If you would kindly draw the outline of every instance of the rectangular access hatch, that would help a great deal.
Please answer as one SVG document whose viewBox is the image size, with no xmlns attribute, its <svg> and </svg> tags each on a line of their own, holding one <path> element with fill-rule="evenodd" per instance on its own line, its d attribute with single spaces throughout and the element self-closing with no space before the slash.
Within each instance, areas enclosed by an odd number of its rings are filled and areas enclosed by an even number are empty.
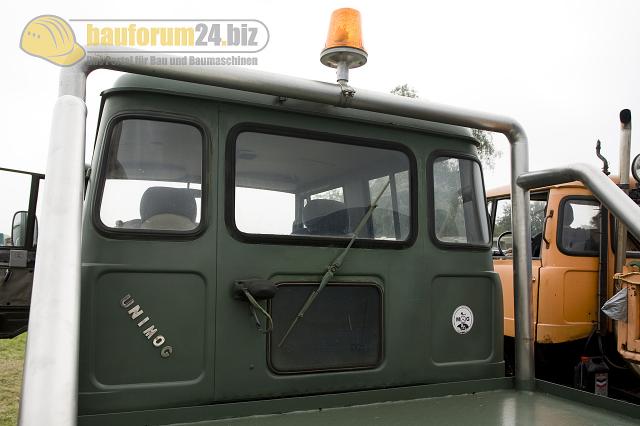
<svg viewBox="0 0 640 426">
<path fill-rule="evenodd" d="M 282 347 L 278 347 L 279 342 L 309 295 L 319 283 L 283 283 L 278 285 L 278 290 L 270 305 L 274 328 L 269 340 L 269 365 L 276 373 L 296 373 L 373 368 L 380 364 L 382 357 L 382 292 L 378 285 L 371 283 L 344 283 L 328 284 L 287 338 Z"/>
</svg>

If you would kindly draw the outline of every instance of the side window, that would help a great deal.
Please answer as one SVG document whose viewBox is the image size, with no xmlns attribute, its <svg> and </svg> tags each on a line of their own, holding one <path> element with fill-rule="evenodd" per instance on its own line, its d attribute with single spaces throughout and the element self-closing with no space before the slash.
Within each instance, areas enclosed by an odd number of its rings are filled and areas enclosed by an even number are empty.
<svg viewBox="0 0 640 426">
<path fill-rule="evenodd" d="M 530 207 L 531 233 L 532 257 L 539 257 L 541 253 L 542 236 L 546 214 L 548 192 L 531 194 Z M 499 254 L 498 245 L 498 240 L 503 233 L 507 232 L 511 232 L 512 206 L 510 199 L 500 199 L 496 201 L 496 216 L 493 225 L 493 243 L 492 247 L 495 254 Z M 505 255 L 510 256 L 511 254 L 513 242 L 511 234 L 506 234 L 500 241 L 500 247 Z"/>
<path fill-rule="evenodd" d="M 99 216 L 103 225 L 113 230 L 126 232 L 155 231 L 183 232 L 196 230 L 201 219 L 203 152 L 203 135 L 199 129 L 189 124 L 149 119 L 133 118 L 121 120 L 112 127 L 107 154 L 102 196 L 100 201 Z"/>
<path fill-rule="evenodd" d="M 559 234 L 559 239 L 561 250 L 570 255 L 595 256 L 598 254 L 599 248 L 600 207 L 598 202 L 594 200 L 578 199 L 565 199 L 562 204 L 562 215 L 560 219 Z"/>
<path fill-rule="evenodd" d="M 487 246 L 489 242 L 489 228 L 487 218 L 484 191 L 480 165 L 475 161 L 468 159 L 448 157 L 437 157 L 433 163 L 432 189 L 433 195 L 434 234 L 437 240 L 444 243 L 477 246 Z"/>
<path fill-rule="evenodd" d="M 31 184 L 31 176 L 27 174 L 17 173 L 8 171 L 0 170 L 0 186 L 11 190 L 4 193 L 0 205 L 0 246 L 23 246 L 24 242 L 26 227 L 18 227 L 17 225 L 20 221 L 20 215 L 25 215 L 24 222 L 26 222 L 26 217 L 29 205 L 30 190 Z"/>
<path fill-rule="evenodd" d="M 498 238 L 505 232 L 511 232 L 511 199 L 501 199 L 497 200 L 496 209 L 496 215 L 494 225 L 492 249 L 496 252 L 498 249 Z M 508 255 L 512 247 L 512 237 L 510 234 L 503 237 L 500 242 L 502 251 Z"/>
<path fill-rule="evenodd" d="M 283 135 L 243 131 L 238 134 L 235 141 L 235 204 L 233 208 L 236 229 L 244 233 L 259 235 L 273 235 L 301 237 L 349 237 L 362 220 L 374 200 L 381 194 L 377 207 L 357 236 L 362 239 L 402 241 L 408 239 L 410 232 L 410 217 L 409 158 L 402 151 Z"/>
<path fill-rule="evenodd" d="M 627 234 L 626 251 L 627 249 L 627 258 L 631 258 L 636 259 L 640 258 L 640 243 L 629 231 Z M 609 220 L 610 230 L 609 237 L 610 247 L 615 255 L 616 250 L 617 236 L 617 224 L 614 216 L 610 215 Z"/>
<path fill-rule="evenodd" d="M 344 203 L 344 190 L 342 187 L 338 187 L 310 195 L 308 200 L 305 201 L 309 202 L 308 201 L 321 199 L 332 200 Z"/>
<path fill-rule="evenodd" d="M 634 258 L 639 258 L 640 256 L 640 244 L 631 233 L 627 233 L 627 242 L 626 246 L 627 252 L 627 257 Z"/>
<path fill-rule="evenodd" d="M 631 254 L 635 257 L 637 257 L 640 253 L 640 245 L 634 237 L 629 233 L 628 232 L 627 239 L 627 252 Z"/>
</svg>

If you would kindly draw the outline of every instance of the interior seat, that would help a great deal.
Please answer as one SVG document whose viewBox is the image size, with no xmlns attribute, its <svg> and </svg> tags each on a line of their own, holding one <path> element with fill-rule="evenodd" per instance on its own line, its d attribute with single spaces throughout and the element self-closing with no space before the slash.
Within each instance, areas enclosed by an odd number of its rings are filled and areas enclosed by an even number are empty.
<svg viewBox="0 0 640 426">
<path fill-rule="evenodd" d="M 302 220 L 305 228 L 298 232 L 310 235 L 320 235 L 341 236 L 349 234 L 349 217 L 344 203 L 338 201 L 325 199 L 317 199 L 315 200 L 310 200 L 303 209 L 302 214 Z"/>
<path fill-rule="evenodd" d="M 197 205 L 193 194 L 190 189 L 184 188 L 156 187 L 150 187 L 144 193 L 141 199 L 140 208 L 141 224 L 139 229 L 178 230 L 191 230 L 196 227 Z"/>
</svg>

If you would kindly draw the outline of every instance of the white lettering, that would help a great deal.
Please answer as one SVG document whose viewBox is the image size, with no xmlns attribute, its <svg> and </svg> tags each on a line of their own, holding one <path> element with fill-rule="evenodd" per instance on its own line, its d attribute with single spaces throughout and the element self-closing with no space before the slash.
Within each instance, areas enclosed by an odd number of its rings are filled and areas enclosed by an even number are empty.
<svg viewBox="0 0 640 426">
<path fill-rule="evenodd" d="M 128 294 L 122 298 L 120 302 L 120 303 L 123 308 L 127 308 L 133 304 L 134 302 L 134 298 L 133 300 L 130 294 Z"/>
<path fill-rule="evenodd" d="M 132 321 L 143 315 L 144 311 L 139 304 L 134 305 L 135 301 L 129 293 L 120 300 L 120 306 L 127 309 Z M 154 347 L 159 348 L 166 343 L 166 339 L 162 334 L 157 334 L 158 330 L 155 325 L 151 325 L 143 331 L 143 335 L 149 340 L 151 340 Z M 162 358 L 167 358 L 172 355 L 173 350 L 172 346 L 167 345 L 160 348 L 160 354 Z M 139 328 L 140 328 L 151 320 L 149 316 L 146 316 L 136 323 Z"/>
<path fill-rule="evenodd" d="M 145 330 L 144 330 L 143 334 L 150 340 L 157 331 L 157 330 L 154 325 L 151 325 L 150 327 Z"/>
<path fill-rule="evenodd" d="M 162 348 L 160 354 L 161 352 L 161 357 L 166 358 L 170 356 L 172 354 L 173 350 L 172 346 L 166 346 Z"/>
<path fill-rule="evenodd" d="M 135 319 L 142 314 L 145 311 L 141 310 L 140 305 L 136 305 L 127 312 L 131 315 L 131 319 Z"/>
</svg>

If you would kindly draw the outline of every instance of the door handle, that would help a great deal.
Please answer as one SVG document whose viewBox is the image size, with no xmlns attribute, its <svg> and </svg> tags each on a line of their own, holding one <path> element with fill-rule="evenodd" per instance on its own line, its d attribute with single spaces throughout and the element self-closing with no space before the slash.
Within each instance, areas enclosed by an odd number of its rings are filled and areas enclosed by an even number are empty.
<svg viewBox="0 0 640 426">
<path fill-rule="evenodd" d="M 545 218 L 543 225 L 542 236 L 546 246 L 546 249 L 549 249 L 550 245 L 550 241 L 547 239 L 546 235 L 547 223 L 548 219 L 552 218 L 554 215 L 554 210 L 550 210 L 548 214 Z"/>
</svg>

